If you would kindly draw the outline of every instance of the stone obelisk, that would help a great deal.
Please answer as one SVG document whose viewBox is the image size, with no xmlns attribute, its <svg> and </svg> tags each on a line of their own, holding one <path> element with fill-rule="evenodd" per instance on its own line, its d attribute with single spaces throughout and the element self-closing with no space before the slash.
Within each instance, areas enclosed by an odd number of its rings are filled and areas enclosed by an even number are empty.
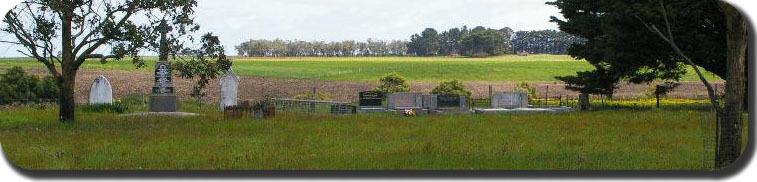
<svg viewBox="0 0 757 182">
<path fill-rule="evenodd" d="M 177 112 L 179 107 L 178 99 L 174 87 L 172 83 L 171 66 L 168 60 L 169 46 L 165 35 L 173 29 L 167 24 L 166 20 L 162 20 L 160 24 L 156 29 L 161 35 L 159 51 L 159 60 L 156 64 L 154 74 L 155 82 L 152 88 L 152 94 L 150 97 L 150 101 L 149 112 Z"/>
</svg>

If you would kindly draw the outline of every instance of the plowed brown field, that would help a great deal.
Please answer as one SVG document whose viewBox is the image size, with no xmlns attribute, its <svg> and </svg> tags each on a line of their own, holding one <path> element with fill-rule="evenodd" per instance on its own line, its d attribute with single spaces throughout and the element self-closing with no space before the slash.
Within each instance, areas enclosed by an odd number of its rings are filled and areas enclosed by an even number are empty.
<svg viewBox="0 0 757 182">
<path fill-rule="evenodd" d="M 308 93 L 312 92 L 313 87 L 335 101 L 356 101 L 358 92 L 376 87 L 379 83 L 309 81 L 282 79 L 277 78 L 241 77 L 241 83 L 239 88 L 240 99 L 245 100 L 259 99 L 263 95 L 275 95 L 281 97 L 290 98 L 298 94 Z M 115 70 L 81 70 L 78 74 L 76 84 L 77 89 L 75 95 L 78 103 L 86 103 L 91 82 L 99 75 L 105 75 L 112 85 L 115 99 L 131 95 L 138 96 L 142 95 L 149 96 L 149 91 L 153 83 L 152 74 L 148 72 Z M 696 98 L 703 99 L 707 97 L 705 88 L 700 82 L 684 82 L 670 94 L 668 98 Z M 475 98 L 485 98 L 488 94 L 488 88 L 491 84 L 495 91 L 512 91 L 517 83 L 511 82 L 464 82 L 472 90 Z M 572 98 L 576 97 L 577 92 L 564 90 L 565 84 L 558 82 L 535 82 L 530 83 L 539 90 L 539 97 L 544 97 L 547 88 L 549 97 L 556 97 L 561 95 Z M 622 99 L 643 97 L 649 86 L 625 83 L 620 86 L 613 97 Z M 174 83 L 182 101 L 191 99 L 189 95 L 192 86 L 193 80 L 181 79 L 174 75 Z M 220 89 L 218 80 L 213 80 L 206 91 L 208 96 L 202 100 L 216 102 L 220 96 Z M 427 93 L 431 91 L 439 83 L 411 83 L 412 90 Z M 28 72 L 40 75 L 46 74 L 46 70 L 34 68 L 27 68 Z M 723 90 L 723 83 L 715 83 L 719 90 Z"/>
</svg>

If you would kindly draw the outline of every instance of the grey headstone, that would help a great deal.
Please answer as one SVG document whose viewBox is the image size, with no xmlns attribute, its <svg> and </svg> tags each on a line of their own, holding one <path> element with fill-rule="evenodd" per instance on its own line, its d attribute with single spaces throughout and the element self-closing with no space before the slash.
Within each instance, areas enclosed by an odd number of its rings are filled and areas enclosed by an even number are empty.
<svg viewBox="0 0 757 182">
<path fill-rule="evenodd" d="M 433 110 L 438 108 L 438 99 L 437 101 L 438 95 L 434 94 L 430 95 L 423 95 L 423 108 L 425 109 L 429 109 Z"/>
<path fill-rule="evenodd" d="M 234 72 L 231 68 L 225 74 L 225 75 L 220 78 L 220 86 L 221 90 L 220 105 L 221 109 L 231 106 L 236 106 L 238 102 L 238 87 L 240 83 L 240 79 Z"/>
<path fill-rule="evenodd" d="M 419 109 L 423 108 L 423 100 L 422 93 L 392 93 L 387 96 L 388 103 L 388 107 L 391 109 Z"/>
<path fill-rule="evenodd" d="M 89 98 L 89 104 L 112 104 L 113 102 L 112 87 L 107 78 L 102 75 L 99 75 L 93 82 L 90 89 Z"/>
<path fill-rule="evenodd" d="M 526 93 L 514 92 L 503 93 L 505 92 L 501 92 L 494 94 L 493 98 L 491 98 L 491 107 L 494 108 L 503 108 L 508 109 L 523 108 L 527 108 L 528 106 L 528 94 Z"/>
</svg>

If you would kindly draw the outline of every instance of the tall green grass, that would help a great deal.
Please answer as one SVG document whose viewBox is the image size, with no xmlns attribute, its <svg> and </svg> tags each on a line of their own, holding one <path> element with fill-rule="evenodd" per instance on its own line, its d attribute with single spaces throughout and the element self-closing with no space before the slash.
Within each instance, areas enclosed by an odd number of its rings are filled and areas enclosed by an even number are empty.
<svg viewBox="0 0 757 182">
<path fill-rule="evenodd" d="M 23 107 L 8 107 L 0 110 L 0 139 L 6 156 L 18 166 L 29 169 L 294 169 L 300 170 L 363 169 L 439 169 L 570 170 L 591 169 L 698 170 L 703 166 L 702 120 L 712 120 L 714 115 L 708 112 L 655 110 L 641 111 L 624 110 L 583 112 L 560 114 L 449 115 L 408 118 L 391 115 L 354 115 L 346 116 L 281 114 L 266 120 L 223 120 L 219 113 L 206 111 L 205 116 L 197 118 L 132 118 L 103 113 L 79 113 L 77 123 L 63 124 L 56 122 L 56 112 Z"/>
</svg>

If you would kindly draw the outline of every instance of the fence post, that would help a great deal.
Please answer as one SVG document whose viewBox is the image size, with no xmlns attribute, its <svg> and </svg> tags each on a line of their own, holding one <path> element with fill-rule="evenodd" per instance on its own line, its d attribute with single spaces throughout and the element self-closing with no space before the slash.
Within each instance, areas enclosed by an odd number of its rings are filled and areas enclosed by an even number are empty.
<svg viewBox="0 0 757 182">
<path fill-rule="evenodd" d="M 315 101 L 316 99 L 317 101 L 317 87 L 314 87 L 313 86 L 312 91 L 311 99 Z M 310 112 L 315 112 L 315 102 L 311 102 L 310 107 Z"/>
<path fill-rule="evenodd" d="M 548 104 L 549 96 L 548 98 L 549 90 L 549 85 L 547 85 L 546 88 L 545 96 L 544 105 L 547 106 Z"/>
<path fill-rule="evenodd" d="M 491 85 L 489 85 L 488 89 L 489 87 L 489 97 L 487 98 L 491 99 L 493 95 L 493 86 Z"/>
<path fill-rule="evenodd" d="M 264 98 L 264 87 L 261 87 L 260 90 L 260 98 L 258 99 L 263 100 Z"/>
</svg>

